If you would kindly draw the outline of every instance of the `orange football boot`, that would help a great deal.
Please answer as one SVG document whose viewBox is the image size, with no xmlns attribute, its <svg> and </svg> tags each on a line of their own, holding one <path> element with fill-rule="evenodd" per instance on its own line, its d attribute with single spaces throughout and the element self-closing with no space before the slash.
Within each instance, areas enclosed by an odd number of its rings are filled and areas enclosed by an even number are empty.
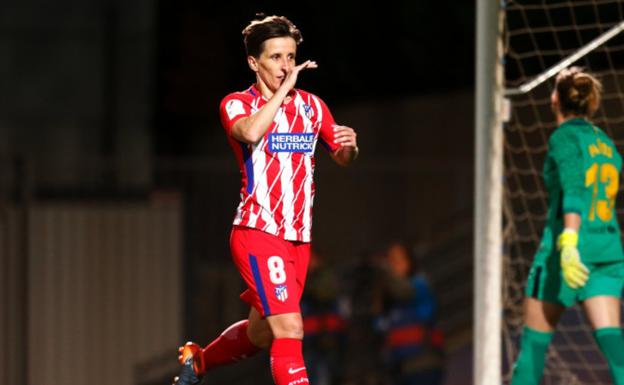
<svg viewBox="0 0 624 385">
<path fill-rule="evenodd" d="M 206 371 L 201 352 L 202 350 L 198 344 L 191 342 L 187 342 L 186 344 L 178 349 L 179 353 L 178 359 L 182 367 L 180 374 L 174 380 L 174 385 L 194 385 L 199 384 L 201 378 L 205 373 Z"/>
</svg>

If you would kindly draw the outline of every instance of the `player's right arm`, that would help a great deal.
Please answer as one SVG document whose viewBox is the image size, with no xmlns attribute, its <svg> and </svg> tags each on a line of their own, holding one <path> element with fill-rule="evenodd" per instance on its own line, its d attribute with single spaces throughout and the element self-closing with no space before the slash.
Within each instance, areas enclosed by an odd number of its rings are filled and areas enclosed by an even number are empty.
<svg viewBox="0 0 624 385">
<path fill-rule="evenodd" d="M 254 144 L 260 141 L 271 125 L 280 107 L 289 93 L 295 86 L 299 72 L 304 69 L 309 68 L 317 68 L 316 63 L 309 60 L 299 65 L 294 67 L 286 76 L 283 82 L 266 104 L 253 114 L 236 121 L 232 127 L 231 132 L 232 137 L 237 140 L 249 144 Z"/>
</svg>

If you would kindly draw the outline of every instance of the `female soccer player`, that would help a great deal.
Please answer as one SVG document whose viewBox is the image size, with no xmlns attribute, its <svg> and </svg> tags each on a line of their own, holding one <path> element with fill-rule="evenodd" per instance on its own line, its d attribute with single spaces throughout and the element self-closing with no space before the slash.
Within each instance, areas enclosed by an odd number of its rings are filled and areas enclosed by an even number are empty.
<svg viewBox="0 0 624 385">
<path fill-rule="evenodd" d="M 594 77 L 576 66 L 559 72 L 551 99 L 552 108 L 559 126 L 549 139 L 549 147 L 544 166 L 544 179 L 549 195 L 547 220 L 540 245 L 530 271 L 525 293 L 525 325 L 521 341 L 521 349 L 513 371 L 512 385 L 537 385 L 542 377 L 547 349 L 563 310 L 580 301 L 594 332 L 594 338 L 608 362 L 615 385 L 624 385 L 624 341 L 620 327 L 620 298 L 624 284 L 624 255 L 620 238 L 620 231 L 615 212 L 615 200 L 618 189 L 622 159 L 611 139 L 599 128 L 588 120 L 599 107 L 602 86 Z"/>
<path fill-rule="evenodd" d="M 310 253 L 311 229 L 312 220 L 314 152 L 319 140 L 339 165 L 348 166 L 358 155 L 355 130 L 337 125 L 325 103 L 313 94 L 294 88 L 300 71 L 317 67 L 317 63 L 309 60 L 296 66 L 297 45 L 303 40 L 299 31 L 286 17 L 272 16 L 253 22 L 243 30 L 248 64 L 256 76 L 255 84 L 244 91 L 231 93 L 224 98 L 220 106 L 222 123 L 237 160 L 242 176 L 241 201 L 236 214 L 230 240 L 233 259 L 248 288 L 240 297 L 252 307 L 248 319 L 235 323 L 205 348 L 190 342 L 180 349 L 181 374 L 176 379 L 176 385 L 194 385 L 211 368 L 240 360 L 253 354 L 261 348 L 270 348 L 272 374 L 276 385 L 304 384 L 309 382 L 302 354 L 303 325 L 299 303 L 303 290 Z"/>
</svg>

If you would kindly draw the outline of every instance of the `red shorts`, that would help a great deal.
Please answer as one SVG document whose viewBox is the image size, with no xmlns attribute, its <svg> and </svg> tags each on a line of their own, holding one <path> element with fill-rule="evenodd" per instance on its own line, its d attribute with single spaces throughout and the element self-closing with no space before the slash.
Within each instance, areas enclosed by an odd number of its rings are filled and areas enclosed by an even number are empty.
<svg viewBox="0 0 624 385">
<path fill-rule="evenodd" d="M 238 226 L 234 226 L 230 239 L 230 245 L 233 259 L 248 288 L 242 293 L 240 297 L 265 317 L 270 315 L 300 312 L 299 304 L 304 287 L 310 255 L 310 243 L 288 241 L 256 229 Z"/>
</svg>

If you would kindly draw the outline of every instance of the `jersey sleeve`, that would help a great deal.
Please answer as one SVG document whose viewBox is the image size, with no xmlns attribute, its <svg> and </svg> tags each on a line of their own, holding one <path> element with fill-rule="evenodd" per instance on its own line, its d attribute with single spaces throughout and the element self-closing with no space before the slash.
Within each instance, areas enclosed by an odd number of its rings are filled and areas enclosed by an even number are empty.
<svg viewBox="0 0 624 385">
<path fill-rule="evenodd" d="M 562 131 L 556 131 L 551 137 L 549 141 L 549 151 L 556 164 L 563 193 L 563 197 L 562 206 L 564 214 L 571 213 L 581 214 L 583 205 L 584 177 L 584 171 L 583 155 L 577 137 L 570 132 Z"/>
<path fill-rule="evenodd" d="M 220 105 L 220 115 L 223 127 L 228 135 L 231 135 L 231 131 L 234 124 L 240 119 L 251 115 L 251 107 L 248 100 L 241 93 L 235 93 L 227 96 L 223 99 Z"/>
<path fill-rule="evenodd" d="M 317 109 L 319 113 L 320 124 L 319 141 L 326 150 L 331 153 L 335 152 L 340 146 L 340 145 L 334 142 L 334 129 L 335 121 L 329 109 L 325 103 L 319 97 L 315 97 L 317 104 Z"/>
</svg>

